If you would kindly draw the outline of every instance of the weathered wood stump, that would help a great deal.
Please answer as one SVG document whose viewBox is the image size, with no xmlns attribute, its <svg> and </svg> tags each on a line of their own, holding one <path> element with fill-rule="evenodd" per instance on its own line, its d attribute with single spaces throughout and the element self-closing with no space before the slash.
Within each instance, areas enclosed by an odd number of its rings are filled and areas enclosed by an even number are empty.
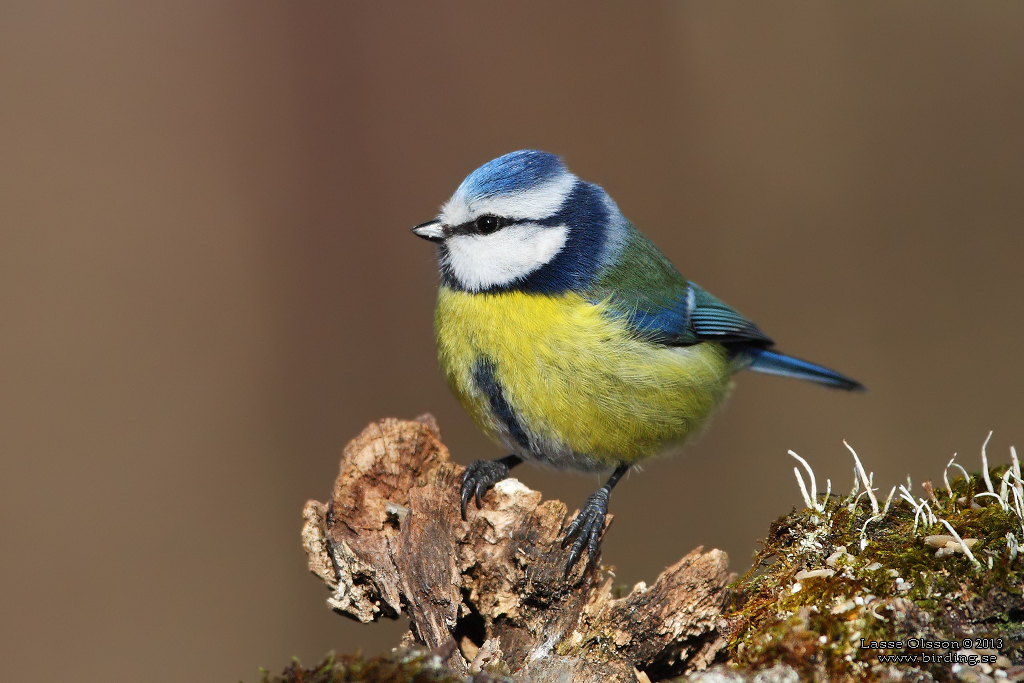
<svg viewBox="0 0 1024 683">
<path fill-rule="evenodd" d="M 448 664 L 461 675 L 488 667 L 504 668 L 522 681 L 635 681 L 640 671 L 655 681 L 706 667 L 726 644 L 715 626 L 724 604 L 728 579 L 727 555 L 719 549 L 704 553 L 698 548 L 664 571 L 650 587 L 638 583 L 626 597 L 614 599 L 611 579 L 603 580 L 599 558 L 583 558 L 567 580 L 563 576 L 567 553 L 559 543 L 567 518 L 567 506 L 556 500 L 542 501 L 542 495 L 511 478 L 498 484 L 485 498 L 483 510 L 472 509 L 467 523 L 460 518 L 458 498 L 463 467 L 451 462 L 434 419 L 428 415 L 413 421 L 389 419 L 370 425 L 344 449 L 339 473 L 330 502 L 307 502 L 303 538 L 311 570 L 333 591 L 327 602 L 333 610 L 363 622 L 409 614 L 412 629 L 402 642 L 443 650 L 455 640 Z"/>
</svg>

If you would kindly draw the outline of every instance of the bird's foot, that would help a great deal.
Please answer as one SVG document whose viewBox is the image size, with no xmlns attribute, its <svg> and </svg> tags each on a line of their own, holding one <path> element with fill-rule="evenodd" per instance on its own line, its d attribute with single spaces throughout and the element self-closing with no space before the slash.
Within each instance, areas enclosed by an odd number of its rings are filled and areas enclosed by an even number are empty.
<svg viewBox="0 0 1024 683">
<path fill-rule="evenodd" d="M 571 547 L 565 570 L 565 577 L 568 578 L 573 568 L 581 556 L 585 546 L 588 551 L 590 561 L 596 556 L 604 526 L 608 510 L 609 491 L 603 487 L 588 498 L 586 503 L 568 527 L 561 545 L 564 550 L 571 542 Z"/>
<path fill-rule="evenodd" d="M 470 464 L 466 469 L 463 476 L 461 491 L 461 515 L 463 520 L 467 520 L 467 507 L 471 498 L 475 497 L 476 507 L 481 509 L 482 503 L 482 497 L 497 483 L 509 477 L 510 467 L 503 459 L 494 461 L 477 460 Z"/>
</svg>

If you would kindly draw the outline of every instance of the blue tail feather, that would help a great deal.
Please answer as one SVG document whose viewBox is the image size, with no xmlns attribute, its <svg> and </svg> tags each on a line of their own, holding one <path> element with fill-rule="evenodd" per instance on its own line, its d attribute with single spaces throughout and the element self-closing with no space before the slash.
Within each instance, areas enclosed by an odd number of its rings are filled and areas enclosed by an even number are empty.
<svg viewBox="0 0 1024 683">
<path fill-rule="evenodd" d="M 772 351 L 759 348 L 748 348 L 743 351 L 743 355 L 750 359 L 747 369 L 758 372 L 802 379 L 830 387 L 850 391 L 864 391 L 865 387 L 858 382 L 830 369 Z"/>
</svg>

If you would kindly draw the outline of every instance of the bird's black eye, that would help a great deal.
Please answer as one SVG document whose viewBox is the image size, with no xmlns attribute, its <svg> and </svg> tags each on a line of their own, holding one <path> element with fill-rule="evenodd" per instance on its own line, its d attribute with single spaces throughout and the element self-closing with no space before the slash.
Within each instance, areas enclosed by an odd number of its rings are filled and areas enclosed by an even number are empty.
<svg viewBox="0 0 1024 683">
<path fill-rule="evenodd" d="M 491 215 L 485 215 L 478 218 L 475 222 L 475 227 L 477 232 L 484 235 L 493 233 L 501 227 L 499 219 L 495 216 Z"/>
</svg>

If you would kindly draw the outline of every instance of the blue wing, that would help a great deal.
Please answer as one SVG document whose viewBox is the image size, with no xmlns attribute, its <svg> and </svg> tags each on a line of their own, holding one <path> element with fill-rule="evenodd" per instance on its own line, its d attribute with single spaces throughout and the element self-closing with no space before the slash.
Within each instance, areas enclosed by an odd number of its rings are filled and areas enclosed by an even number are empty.
<svg viewBox="0 0 1024 683">
<path fill-rule="evenodd" d="M 634 294 L 619 293 L 612 298 L 613 306 L 627 319 L 632 330 L 642 337 L 650 341 L 667 345 L 690 345 L 706 341 L 716 341 L 722 343 L 745 343 L 768 347 L 774 342 L 753 323 L 694 283 L 684 281 L 684 285 L 670 299 L 662 297 L 660 301 Z"/>
</svg>

